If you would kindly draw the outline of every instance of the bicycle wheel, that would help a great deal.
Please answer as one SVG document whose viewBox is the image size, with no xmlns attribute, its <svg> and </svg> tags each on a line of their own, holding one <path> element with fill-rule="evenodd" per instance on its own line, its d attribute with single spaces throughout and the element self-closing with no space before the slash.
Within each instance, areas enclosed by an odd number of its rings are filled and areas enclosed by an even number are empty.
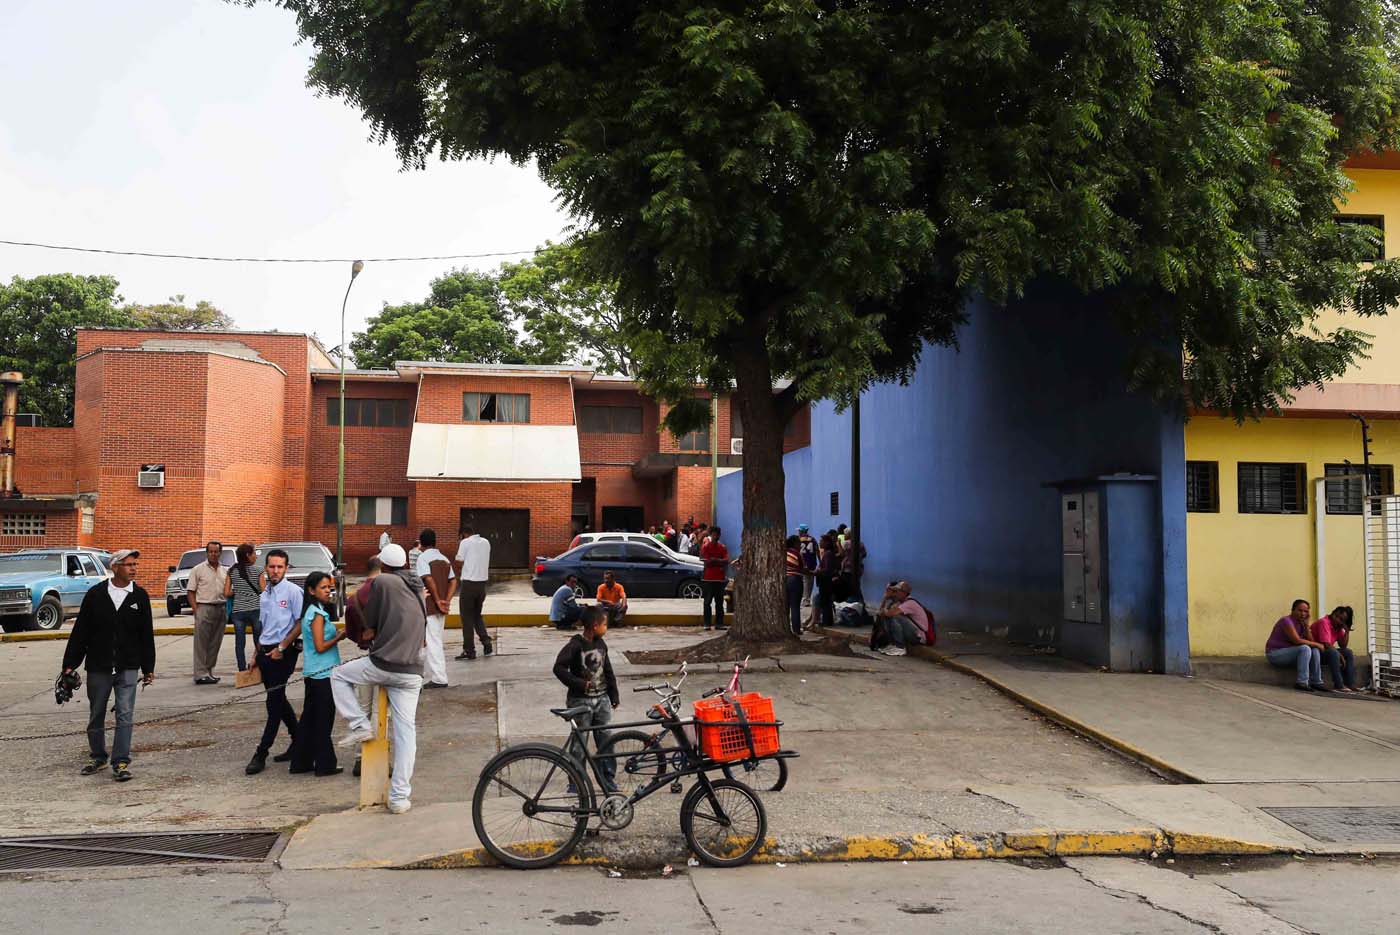
<svg viewBox="0 0 1400 935">
<path fill-rule="evenodd" d="M 770 758 L 753 761 L 744 761 L 722 764 L 721 769 L 726 778 L 739 781 L 760 792 L 775 792 L 783 790 L 788 778 L 788 769 L 785 758 Z"/>
<path fill-rule="evenodd" d="M 490 854 L 500 863 L 518 869 L 536 869 L 553 865 L 571 853 L 585 832 L 592 790 L 571 759 L 560 749 L 543 745 L 530 745 L 505 749 L 486 765 L 477 783 L 472 802 L 473 821 L 478 838 Z"/>
<path fill-rule="evenodd" d="M 658 752 L 663 740 L 639 730 L 613 732 L 608 742 L 599 752 L 599 759 L 610 754 L 615 756 L 616 771 L 614 781 L 623 795 L 630 797 L 635 790 L 651 782 L 665 772 L 666 758 L 664 753 Z"/>
<path fill-rule="evenodd" d="M 703 785 L 698 783 L 688 792 L 681 806 L 680 823 L 689 846 L 702 862 L 714 867 L 735 867 L 749 862 L 765 840 L 766 814 L 758 795 L 746 785 L 731 779 L 720 779 L 711 783 L 712 793 L 707 793 Z"/>
</svg>

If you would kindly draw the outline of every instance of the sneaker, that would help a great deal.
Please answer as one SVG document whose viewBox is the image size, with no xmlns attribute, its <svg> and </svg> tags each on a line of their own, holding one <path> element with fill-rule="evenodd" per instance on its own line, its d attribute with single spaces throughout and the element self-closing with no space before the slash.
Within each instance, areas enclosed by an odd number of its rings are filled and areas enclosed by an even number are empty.
<svg viewBox="0 0 1400 935">
<path fill-rule="evenodd" d="M 211 676 L 204 676 L 194 680 L 194 685 L 209 685 L 216 684 L 219 680 L 218 678 Z"/>
<path fill-rule="evenodd" d="M 113 775 L 114 781 L 121 782 L 129 781 L 133 778 L 132 774 L 129 770 L 129 763 L 126 761 L 119 761 L 113 764 Z"/>
<path fill-rule="evenodd" d="M 1311 692 L 1312 688 L 1308 684 L 1304 683 L 1295 683 L 1294 688 L 1299 691 L 1306 692 Z"/>
<path fill-rule="evenodd" d="M 341 746 L 352 746 L 362 743 L 371 741 L 375 739 L 374 732 L 368 728 L 351 729 L 338 743 Z"/>
<path fill-rule="evenodd" d="M 493 655 L 494 651 L 494 643 L 485 644 L 483 648 L 483 652 L 485 656 L 489 656 Z"/>
<path fill-rule="evenodd" d="M 245 775 L 255 775 L 261 772 L 265 769 L 267 757 L 266 753 L 256 752 L 245 767 Z"/>
<path fill-rule="evenodd" d="M 388 812 L 392 814 L 403 814 L 411 810 L 411 801 L 405 800 L 403 801 L 390 801 L 387 805 Z"/>
<path fill-rule="evenodd" d="M 888 656 L 900 657 L 907 655 L 906 650 L 897 646 L 891 645 L 884 648 L 878 651 Z"/>
<path fill-rule="evenodd" d="M 80 774 L 84 776 L 94 775 L 104 769 L 108 763 L 107 757 L 98 758 L 93 756 L 88 764 L 81 768 Z"/>
</svg>

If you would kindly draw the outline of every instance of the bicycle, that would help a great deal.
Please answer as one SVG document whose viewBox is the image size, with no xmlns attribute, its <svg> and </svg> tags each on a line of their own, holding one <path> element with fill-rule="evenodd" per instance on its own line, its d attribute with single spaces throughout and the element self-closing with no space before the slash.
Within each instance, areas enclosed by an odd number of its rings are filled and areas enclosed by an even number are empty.
<svg viewBox="0 0 1400 935">
<path fill-rule="evenodd" d="M 639 730 L 614 732 L 603 750 L 617 756 L 621 768 L 616 780 L 620 788 L 629 792 L 648 778 L 660 774 L 666 766 L 666 757 L 657 752 L 667 736 L 663 728 L 651 733 Z M 784 788 L 788 779 L 788 769 L 785 759 L 763 757 L 723 763 L 720 768 L 726 778 L 739 780 L 759 792 L 778 792 Z M 703 693 L 702 698 L 724 695 L 734 701 L 742 691 L 741 675 L 749 666 L 750 656 L 741 663 L 736 660 L 728 687 L 718 687 Z M 648 710 L 648 718 L 659 720 L 664 714 L 659 704 Z M 678 781 L 670 788 L 673 793 L 681 791 Z"/>
<path fill-rule="evenodd" d="M 581 770 L 568 749 L 541 743 L 526 743 L 506 748 L 490 760 L 483 769 L 472 799 L 473 824 L 479 839 L 490 855 L 505 866 L 524 870 L 548 867 L 569 856 L 587 831 L 590 820 L 596 818 L 601 828 L 620 831 L 632 822 L 636 804 L 662 787 L 691 775 L 698 779 L 681 802 L 679 820 L 688 845 L 700 860 L 713 867 L 735 867 L 751 861 L 766 836 L 766 813 L 756 791 L 731 778 L 711 779 L 708 774 L 723 765 L 706 755 L 689 733 L 696 720 L 678 716 L 680 689 L 688 675 L 683 664 L 679 682 L 638 686 L 633 692 L 651 691 L 663 697 L 657 718 L 676 745 L 657 747 L 646 754 L 660 764 L 655 774 L 627 792 L 595 793 L 594 779 L 600 788 L 607 789 L 600 762 L 626 758 L 626 754 L 587 750 L 586 734 L 613 726 L 579 727 L 575 720 L 587 707 L 550 709 L 570 726 L 569 746 L 579 744 L 585 768 Z M 781 721 L 723 722 L 743 727 L 752 747 L 752 727 L 780 727 Z M 766 755 L 781 758 L 797 756 L 795 752 L 778 750 Z M 616 725 L 620 728 L 641 727 L 646 721 Z"/>
</svg>

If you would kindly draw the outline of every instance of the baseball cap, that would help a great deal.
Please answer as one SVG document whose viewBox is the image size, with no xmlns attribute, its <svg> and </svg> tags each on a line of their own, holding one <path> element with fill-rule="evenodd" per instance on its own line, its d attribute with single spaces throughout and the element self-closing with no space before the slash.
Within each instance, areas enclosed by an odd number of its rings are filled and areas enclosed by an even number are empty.
<svg viewBox="0 0 1400 935">
<path fill-rule="evenodd" d="M 800 523 L 797 527 L 798 532 L 807 532 L 809 529 L 809 525 L 805 523 Z"/>
<path fill-rule="evenodd" d="M 389 543 L 377 556 L 384 567 L 393 568 L 403 568 L 407 563 L 407 556 L 402 546 L 395 543 Z"/>
<path fill-rule="evenodd" d="M 139 550 L 131 549 L 121 549 L 112 554 L 111 560 L 113 564 L 121 562 L 130 557 L 139 557 L 140 553 Z"/>
</svg>

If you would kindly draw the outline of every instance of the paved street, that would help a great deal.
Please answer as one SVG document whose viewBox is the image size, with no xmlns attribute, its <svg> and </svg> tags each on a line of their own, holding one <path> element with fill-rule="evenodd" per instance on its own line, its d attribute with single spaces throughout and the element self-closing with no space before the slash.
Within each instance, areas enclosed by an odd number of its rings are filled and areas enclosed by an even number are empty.
<svg viewBox="0 0 1400 935">
<path fill-rule="evenodd" d="M 735 870 L 685 869 L 665 878 L 658 875 L 612 877 L 602 868 L 566 868 L 544 871 L 277 871 L 270 868 L 53 872 L 0 879 L 0 932 L 88 932 L 95 918 L 128 918 L 146 935 L 186 935 L 195 925 L 203 935 L 366 932 L 425 933 L 485 931 L 504 933 L 567 932 L 577 927 L 673 935 L 770 931 L 801 933 L 1007 933 L 1289 935 L 1316 933 L 1387 935 L 1396 931 L 1392 892 L 1399 865 L 1391 861 L 1263 859 L 1168 864 L 1119 858 L 1085 858 L 1066 861 L 962 861 L 922 863 L 752 866 Z"/>
</svg>

